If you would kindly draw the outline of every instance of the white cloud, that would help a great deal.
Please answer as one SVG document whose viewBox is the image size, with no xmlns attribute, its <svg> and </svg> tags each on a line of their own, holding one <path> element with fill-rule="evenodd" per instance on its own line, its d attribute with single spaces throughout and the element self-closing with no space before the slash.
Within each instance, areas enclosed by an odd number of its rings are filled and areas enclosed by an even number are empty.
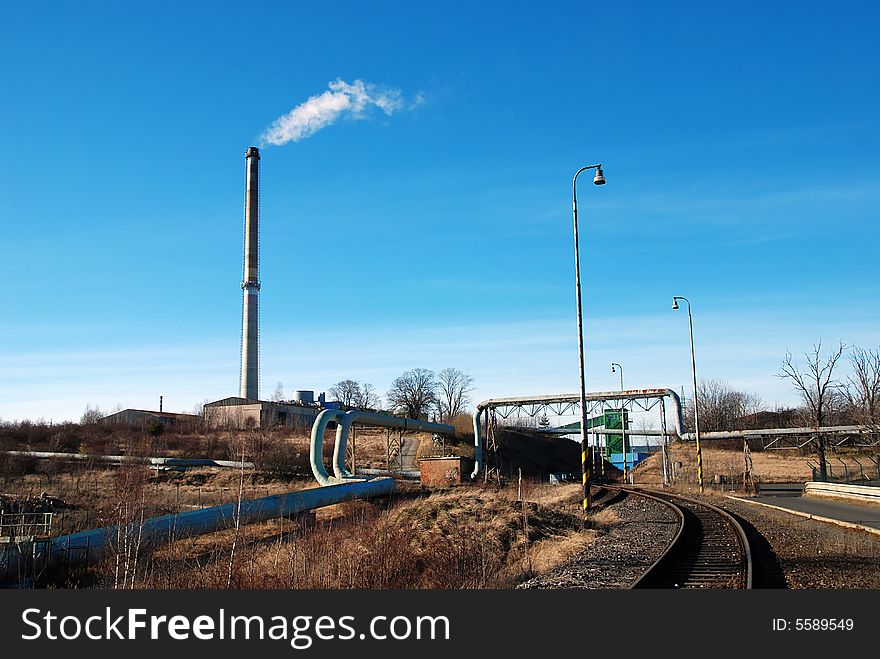
<svg viewBox="0 0 880 659">
<path fill-rule="evenodd" d="M 302 140 L 331 125 L 344 115 L 358 120 L 366 117 L 369 109 L 374 106 L 389 116 L 400 110 L 415 107 L 423 102 L 423 96 L 419 94 L 412 103 L 406 103 L 400 90 L 376 85 L 357 79 L 351 84 L 339 79 L 328 84 L 329 90 L 313 96 L 273 122 L 260 138 L 262 144 L 281 145 Z"/>
</svg>

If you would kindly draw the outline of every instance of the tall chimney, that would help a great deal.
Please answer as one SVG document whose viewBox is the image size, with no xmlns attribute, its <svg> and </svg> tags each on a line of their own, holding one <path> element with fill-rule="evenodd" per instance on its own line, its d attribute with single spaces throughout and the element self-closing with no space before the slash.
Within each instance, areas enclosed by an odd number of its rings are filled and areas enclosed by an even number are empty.
<svg viewBox="0 0 880 659">
<path fill-rule="evenodd" d="M 243 304 L 240 397 L 248 399 L 259 400 L 258 308 L 258 298 L 260 287 L 258 272 L 258 231 L 259 149 L 251 146 L 246 153 L 245 239 L 244 244 L 244 276 L 241 286 L 243 290 Z"/>
</svg>

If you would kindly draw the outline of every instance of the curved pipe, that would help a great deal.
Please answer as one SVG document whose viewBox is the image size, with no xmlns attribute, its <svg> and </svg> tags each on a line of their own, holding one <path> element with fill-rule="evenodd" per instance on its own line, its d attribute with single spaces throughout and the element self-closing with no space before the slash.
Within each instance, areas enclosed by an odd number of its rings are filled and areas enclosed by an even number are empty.
<svg viewBox="0 0 880 659">
<path fill-rule="evenodd" d="M 681 400 L 678 394 L 672 389 L 667 389 L 665 394 L 672 399 L 673 413 L 673 419 L 675 426 L 675 433 L 681 438 L 683 435 L 684 426 L 683 421 L 683 414 Z"/>
<path fill-rule="evenodd" d="M 332 421 L 339 422 L 344 418 L 344 413 L 339 410 L 332 410 L 328 409 L 321 412 L 318 416 L 313 424 L 310 441 L 310 463 L 313 474 L 318 482 L 323 486 L 327 486 L 339 483 L 340 479 L 330 476 L 327 472 L 323 462 L 323 445 L 324 435 L 327 425 Z"/>
<path fill-rule="evenodd" d="M 475 440 L 475 466 L 470 476 L 471 480 L 476 479 L 483 467 L 483 443 L 481 431 L 481 427 L 482 423 L 480 418 L 483 411 L 479 404 L 473 416 L 473 425 Z"/>
<path fill-rule="evenodd" d="M 333 469 L 335 477 L 341 480 L 354 478 L 353 474 L 347 470 L 344 463 L 347 449 L 348 438 L 353 421 L 350 411 L 343 418 L 339 423 L 337 429 L 333 457 Z"/>
<path fill-rule="evenodd" d="M 355 423 L 380 427 L 422 431 L 448 435 L 455 435 L 455 430 L 452 425 L 435 423 L 421 420 L 397 417 L 385 414 L 353 410 L 344 413 L 339 410 L 324 410 L 316 419 L 312 429 L 310 445 L 310 460 L 312 471 L 317 481 L 322 485 L 333 485 L 356 477 L 351 474 L 345 469 L 344 462 L 350 428 Z M 334 476 L 330 476 L 323 463 L 323 440 L 326 427 L 332 420 L 340 424 L 337 430 L 333 456 L 333 466 Z"/>
</svg>

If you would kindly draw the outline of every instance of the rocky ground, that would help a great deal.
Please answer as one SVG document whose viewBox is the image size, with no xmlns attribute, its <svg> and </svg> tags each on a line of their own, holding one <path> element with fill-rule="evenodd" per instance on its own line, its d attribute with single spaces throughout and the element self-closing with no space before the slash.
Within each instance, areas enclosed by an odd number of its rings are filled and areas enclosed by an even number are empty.
<svg viewBox="0 0 880 659">
<path fill-rule="evenodd" d="M 852 529 L 848 529 L 766 508 L 719 497 L 712 502 L 737 516 L 743 525 L 758 556 L 754 563 L 755 586 L 764 588 L 821 589 L 880 589 L 880 536 Z"/>
<path fill-rule="evenodd" d="M 590 517 L 594 531 L 598 533 L 592 544 L 566 563 L 544 574 L 520 584 L 517 588 L 626 588 L 642 574 L 661 554 L 677 532 L 678 522 L 673 512 L 663 504 L 634 495 L 623 495 L 597 501 L 597 511 Z"/>
<path fill-rule="evenodd" d="M 734 514 L 746 530 L 753 552 L 754 587 L 790 589 L 880 589 L 880 536 L 843 528 L 715 495 L 707 495 L 708 501 Z M 518 588 L 626 588 L 646 570 L 664 550 L 678 529 L 674 514 L 661 504 L 633 495 L 621 495 L 599 500 L 591 517 L 595 537 L 591 544 L 554 569 L 520 584 Z"/>
</svg>

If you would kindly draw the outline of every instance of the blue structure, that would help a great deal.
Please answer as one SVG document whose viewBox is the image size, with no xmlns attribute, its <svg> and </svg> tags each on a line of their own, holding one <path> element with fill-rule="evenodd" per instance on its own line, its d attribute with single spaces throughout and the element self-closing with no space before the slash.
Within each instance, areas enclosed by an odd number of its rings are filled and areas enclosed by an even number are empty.
<svg viewBox="0 0 880 659">
<path fill-rule="evenodd" d="M 627 454 L 627 465 L 629 469 L 632 469 L 642 461 L 650 457 L 651 453 L 638 451 L 631 449 Z M 614 467 L 622 471 L 624 467 L 624 453 L 620 452 L 612 452 L 607 457 L 607 461 L 611 463 Z"/>
</svg>

